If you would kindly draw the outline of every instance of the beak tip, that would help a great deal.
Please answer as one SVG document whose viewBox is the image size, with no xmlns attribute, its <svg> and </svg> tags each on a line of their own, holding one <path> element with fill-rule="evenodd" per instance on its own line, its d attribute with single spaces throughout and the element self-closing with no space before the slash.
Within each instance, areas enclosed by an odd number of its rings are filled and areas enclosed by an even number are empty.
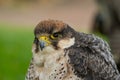
<svg viewBox="0 0 120 80">
<path fill-rule="evenodd" d="M 42 52 L 43 50 L 43 48 L 39 48 L 41 49 Z"/>
</svg>

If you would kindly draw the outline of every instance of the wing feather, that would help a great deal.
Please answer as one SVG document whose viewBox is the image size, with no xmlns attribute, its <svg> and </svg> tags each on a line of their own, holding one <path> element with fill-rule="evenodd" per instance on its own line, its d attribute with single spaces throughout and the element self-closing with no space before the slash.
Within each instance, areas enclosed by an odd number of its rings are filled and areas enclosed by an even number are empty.
<svg viewBox="0 0 120 80">
<path fill-rule="evenodd" d="M 70 63 L 73 67 L 75 70 L 75 74 L 80 77 L 82 77 L 86 80 L 119 80 L 120 78 L 120 76 L 115 63 L 113 59 L 112 54 L 111 54 L 109 45 L 104 41 L 100 38 L 95 36 L 96 35 L 88 34 L 80 33 L 75 36 L 76 40 L 76 41 L 75 45 L 71 47 L 68 49 L 69 51 Z"/>
</svg>

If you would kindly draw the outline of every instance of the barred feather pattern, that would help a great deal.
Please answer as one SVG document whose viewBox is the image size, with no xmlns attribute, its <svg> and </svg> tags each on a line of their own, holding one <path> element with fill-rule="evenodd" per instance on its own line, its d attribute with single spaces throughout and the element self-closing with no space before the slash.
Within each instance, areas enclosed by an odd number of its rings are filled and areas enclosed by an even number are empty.
<svg viewBox="0 0 120 80">
<path fill-rule="evenodd" d="M 77 76 L 81 77 L 85 80 L 120 80 L 120 76 L 115 63 L 113 59 L 113 57 L 110 51 L 109 45 L 104 41 L 100 38 L 95 36 L 96 35 L 91 34 L 79 33 L 77 33 L 76 37 L 76 41 L 75 45 L 65 50 L 69 51 L 69 54 L 68 54 L 70 58 L 70 65 L 72 65 L 75 70 Z"/>
</svg>

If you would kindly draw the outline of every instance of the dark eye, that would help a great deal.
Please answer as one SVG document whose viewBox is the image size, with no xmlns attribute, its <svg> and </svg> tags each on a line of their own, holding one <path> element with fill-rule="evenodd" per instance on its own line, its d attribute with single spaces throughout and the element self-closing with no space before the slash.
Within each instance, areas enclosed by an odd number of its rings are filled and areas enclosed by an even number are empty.
<svg viewBox="0 0 120 80">
<path fill-rule="evenodd" d="M 63 36 L 59 33 L 54 33 L 51 35 L 49 36 L 53 39 L 56 39 L 61 37 Z"/>
<path fill-rule="evenodd" d="M 54 33 L 53 36 L 54 37 L 59 37 L 59 34 L 58 33 Z"/>
</svg>

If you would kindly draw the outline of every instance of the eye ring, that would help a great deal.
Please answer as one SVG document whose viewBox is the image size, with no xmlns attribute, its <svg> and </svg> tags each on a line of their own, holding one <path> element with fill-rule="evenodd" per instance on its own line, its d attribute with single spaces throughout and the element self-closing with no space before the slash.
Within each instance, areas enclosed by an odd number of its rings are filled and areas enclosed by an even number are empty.
<svg viewBox="0 0 120 80">
<path fill-rule="evenodd" d="M 53 34 L 49 36 L 53 39 L 57 39 L 61 37 L 62 35 L 58 33 L 53 33 Z"/>
</svg>

